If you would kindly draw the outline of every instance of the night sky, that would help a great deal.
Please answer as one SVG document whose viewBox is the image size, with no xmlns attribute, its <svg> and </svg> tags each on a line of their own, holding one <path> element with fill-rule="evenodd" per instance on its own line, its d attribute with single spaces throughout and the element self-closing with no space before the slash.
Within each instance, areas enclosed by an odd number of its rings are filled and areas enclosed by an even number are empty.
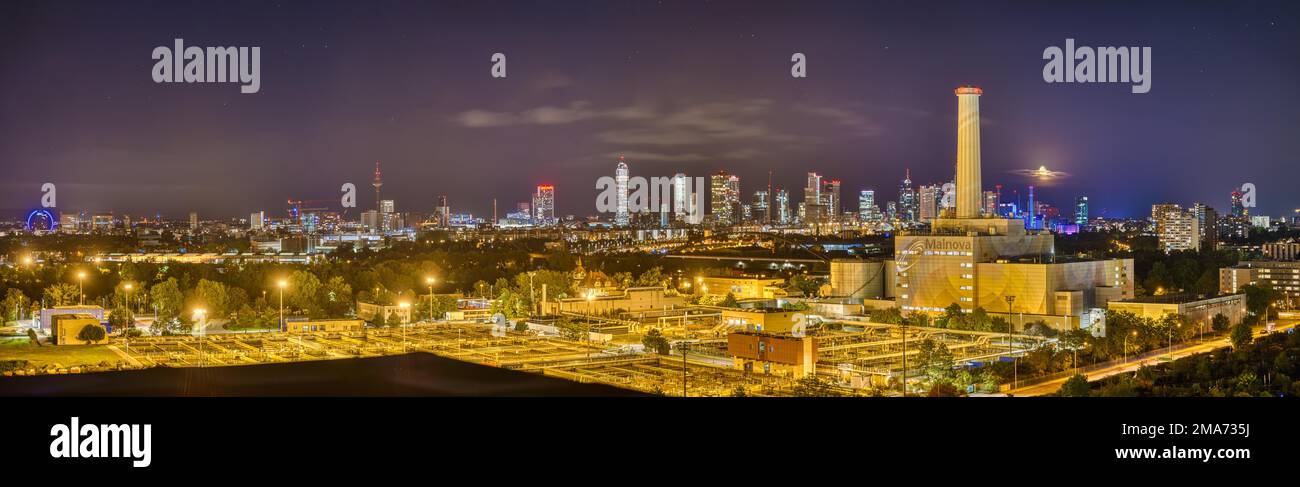
<svg viewBox="0 0 1300 487">
<path fill-rule="evenodd" d="M 496 197 L 503 215 L 540 183 L 556 184 L 558 214 L 593 214 L 597 176 L 612 175 L 618 154 L 625 153 L 633 176 L 706 175 L 721 169 L 740 174 L 746 202 L 774 170 L 774 186 L 786 187 L 797 204 L 807 170 L 842 180 L 846 205 L 855 207 L 858 189 L 876 189 L 879 204 L 894 198 L 906 167 L 917 184 L 947 182 L 954 172 L 956 99 L 951 89 L 966 82 L 982 86 L 983 183 L 1018 188 L 1034 181 L 1016 172 L 1044 166 L 1067 175 L 1039 184 L 1041 199 L 1067 209 L 1077 195 L 1089 195 L 1095 216 L 1144 216 L 1153 202 L 1207 202 L 1223 210 L 1234 187 L 1248 181 L 1258 185 L 1259 214 L 1280 215 L 1300 206 L 1295 190 L 1300 166 L 1300 2 L 1255 3 L 941 2 L 628 2 L 612 1 L 338 2 L 4 2 L 0 6 L 0 204 L 8 214 L 39 206 L 41 182 L 57 183 L 60 210 L 112 211 L 137 215 L 232 217 L 259 210 L 283 216 L 286 198 L 335 199 L 344 181 L 358 184 L 360 210 L 374 206 L 369 180 L 375 161 L 383 162 L 385 199 L 395 199 L 398 211 L 431 211 L 438 195 L 447 194 L 454 211 L 487 216 Z M 261 92 L 241 95 L 237 84 L 154 84 L 151 51 L 180 37 L 190 46 L 261 46 Z M 1047 84 L 1042 79 L 1044 47 L 1064 45 L 1067 36 L 1084 46 L 1152 46 L 1151 92 L 1132 95 L 1128 84 Z M 790 56 L 796 51 L 808 55 L 808 79 L 790 78 Z M 508 55 L 508 79 L 489 76 L 493 52 Z"/>
</svg>

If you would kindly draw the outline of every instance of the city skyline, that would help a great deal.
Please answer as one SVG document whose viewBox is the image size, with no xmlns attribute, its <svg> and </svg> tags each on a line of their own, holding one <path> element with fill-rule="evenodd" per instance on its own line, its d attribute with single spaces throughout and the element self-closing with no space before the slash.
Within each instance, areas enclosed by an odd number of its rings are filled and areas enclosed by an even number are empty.
<svg viewBox="0 0 1300 487">
<path fill-rule="evenodd" d="M 1230 191 L 1246 181 L 1259 186 L 1259 214 L 1288 215 L 1295 206 L 1279 183 L 1295 173 L 1297 101 L 1289 85 L 1297 68 L 1266 61 L 1297 55 L 1296 14 L 1289 6 L 1260 5 L 1204 17 L 1195 7 L 1158 25 L 1142 20 L 1155 5 L 1077 12 L 1058 7 L 1021 3 L 1015 11 L 928 12 L 914 7 L 816 4 L 799 9 L 738 4 L 624 7 L 586 3 L 552 15 L 542 4 L 394 5 L 364 10 L 335 4 L 159 7 L 134 23 L 145 7 L 84 4 L 53 6 L 13 5 L 0 54 L 0 77 L 11 89 L 1 96 L 0 129 L 9 135 L 0 153 L 8 171 L 0 207 L 12 215 L 38 207 L 42 182 L 59 185 L 59 209 L 183 217 L 192 211 L 221 218 L 283 213 L 286 199 L 332 199 L 345 181 L 367 187 L 374 161 L 381 161 L 388 179 L 382 191 L 404 211 L 431 211 L 445 194 L 454 211 L 490 215 L 493 199 L 510 208 L 544 183 L 556 186 L 556 215 L 594 215 L 595 178 L 613 174 L 617 156 L 625 153 L 632 176 L 705 176 L 724 170 L 741 178 L 741 199 L 766 186 L 797 192 L 807 171 L 841 180 L 849 194 L 871 188 L 882 211 L 908 169 L 916 186 L 950 181 L 954 148 L 953 101 L 942 92 L 969 82 L 988 90 L 984 124 L 984 190 L 1002 183 L 1004 197 L 1033 183 L 1038 199 L 1068 209 L 1077 196 L 1089 196 L 1092 216 L 1144 217 L 1153 203 L 1202 203 L 1226 210 Z M 182 37 L 197 45 L 262 46 L 261 92 L 247 95 L 223 85 L 158 85 L 149 81 L 149 49 Z M 1154 49 L 1152 90 L 1137 96 L 1123 86 L 1051 84 L 1042 81 L 1042 50 L 1068 38 L 1090 45 L 1145 45 Z M 791 52 L 807 53 L 809 78 L 789 78 Z M 494 51 L 509 55 L 507 79 L 488 77 Z M 457 21 L 498 17 L 509 29 Z M 374 206 L 367 195 L 359 195 L 356 214 Z M 575 24 L 572 9 L 589 15 Z M 56 60 L 87 59 L 85 66 Z"/>
</svg>

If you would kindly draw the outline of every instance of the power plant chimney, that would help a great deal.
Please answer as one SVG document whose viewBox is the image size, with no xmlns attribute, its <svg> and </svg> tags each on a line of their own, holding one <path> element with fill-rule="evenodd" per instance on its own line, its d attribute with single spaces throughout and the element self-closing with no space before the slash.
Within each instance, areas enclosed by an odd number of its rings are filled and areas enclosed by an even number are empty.
<svg viewBox="0 0 1300 487">
<path fill-rule="evenodd" d="M 979 106 L 979 96 L 983 93 L 980 88 L 968 85 L 954 89 L 958 100 L 957 174 L 956 179 L 956 218 L 961 219 L 972 219 L 980 217 L 982 191 L 981 176 Z"/>
</svg>

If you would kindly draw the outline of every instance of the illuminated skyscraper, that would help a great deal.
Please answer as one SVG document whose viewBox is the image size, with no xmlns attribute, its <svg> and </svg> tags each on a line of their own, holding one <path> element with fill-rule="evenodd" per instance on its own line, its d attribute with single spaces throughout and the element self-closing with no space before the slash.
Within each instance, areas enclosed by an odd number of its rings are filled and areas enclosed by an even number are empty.
<svg viewBox="0 0 1300 487">
<path fill-rule="evenodd" d="M 831 180 L 823 180 L 823 185 L 821 193 L 821 203 L 825 209 L 827 221 L 835 221 L 839 219 L 842 205 L 841 200 L 841 181 L 837 179 Z"/>
<path fill-rule="evenodd" d="M 1079 227 L 1081 231 L 1087 226 L 1089 218 L 1089 201 L 1087 196 L 1080 196 L 1076 199 L 1075 212 L 1075 222 Z"/>
<path fill-rule="evenodd" d="M 814 172 L 809 172 L 807 175 L 806 185 L 804 189 L 803 212 L 802 218 L 805 223 L 816 224 L 821 223 L 825 221 L 824 216 L 826 212 L 825 202 L 822 195 L 823 186 L 822 181 L 822 176 Z"/>
<path fill-rule="evenodd" d="M 999 202 L 998 193 L 994 191 L 984 191 L 983 196 L 983 213 L 986 218 L 993 218 L 997 215 L 997 211 Z"/>
<path fill-rule="evenodd" d="M 737 224 L 740 215 L 739 188 L 739 176 L 728 174 L 725 170 L 711 176 L 711 205 L 715 223 L 723 225 Z"/>
<path fill-rule="evenodd" d="M 627 165 L 624 161 L 624 157 L 620 154 L 618 163 L 616 167 L 616 176 L 617 206 L 616 210 L 615 223 L 621 226 L 629 225 L 628 192 L 629 170 Z"/>
<path fill-rule="evenodd" d="M 437 224 L 440 227 L 449 229 L 451 216 L 450 209 L 446 195 L 440 195 L 438 198 L 438 203 L 435 209 Z"/>
<path fill-rule="evenodd" d="M 786 225 L 791 224 L 792 218 L 791 209 L 789 203 L 789 197 L 787 191 L 784 189 L 778 189 L 775 200 L 777 211 L 777 219 L 779 224 Z"/>
<path fill-rule="evenodd" d="M 1244 194 L 1239 191 L 1235 190 L 1230 193 L 1231 203 L 1231 208 L 1230 213 L 1232 217 L 1244 218 L 1249 216 L 1248 211 L 1245 207 L 1243 201 Z"/>
<path fill-rule="evenodd" d="M 1203 248 L 1213 249 L 1217 249 L 1218 227 L 1218 216 L 1216 211 L 1213 207 L 1200 203 L 1195 203 L 1191 209 L 1192 214 L 1196 217 L 1198 226 L 1199 234 Z"/>
<path fill-rule="evenodd" d="M 553 185 L 538 185 L 532 203 L 534 214 L 534 224 L 540 226 L 548 226 L 556 223 L 555 214 L 555 191 Z"/>
<path fill-rule="evenodd" d="M 684 220 L 690 209 L 691 197 L 691 180 L 683 173 L 676 173 L 673 178 L 673 212 L 677 220 Z"/>
<path fill-rule="evenodd" d="M 866 222 L 875 221 L 878 210 L 874 202 L 874 190 L 860 190 L 858 206 L 859 220 Z"/>
<path fill-rule="evenodd" d="M 941 187 L 933 185 L 928 186 L 922 185 L 917 192 L 918 210 L 918 220 L 924 222 L 928 222 L 938 217 L 940 191 Z"/>
<path fill-rule="evenodd" d="M 1200 235 L 1197 217 L 1191 212 L 1185 211 L 1177 204 L 1157 204 L 1152 206 L 1152 214 L 1151 218 L 1155 226 L 1160 249 L 1166 253 L 1179 250 L 1200 250 Z"/>
<path fill-rule="evenodd" d="M 897 206 L 897 219 L 906 222 L 911 222 L 916 221 L 918 214 L 918 204 L 912 181 L 910 178 L 910 168 L 905 173 L 905 179 L 901 182 L 899 192 L 899 200 Z"/>
<path fill-rule="evenodd" d="M 768 209 L 769 193 L 765 188 L 754 192 L 752 203 L 751 204 L 753 217 L 760 220 L 764 218 L 768 213 L 769 207 Z"/>
</svg>

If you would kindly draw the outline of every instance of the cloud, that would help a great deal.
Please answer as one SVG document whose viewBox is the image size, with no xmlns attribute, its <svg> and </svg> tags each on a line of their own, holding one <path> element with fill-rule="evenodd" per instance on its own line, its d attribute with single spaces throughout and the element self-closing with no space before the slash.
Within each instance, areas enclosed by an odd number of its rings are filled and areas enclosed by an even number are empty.
<svg viewBox="0 0 1300 487">
<path fill-rule="evenodd" d="M 542 74 L 532 86 L 538 91 L 544 91 L 572 86 L 575 83 L 573 79 L 563 74 L 552 72 Z"/>
<path fill-rule="evenodd" d="M 867 118 L 849 110 L 832 107 L 800 107 L 799 110 L 805 113 L 828 118 L 849 129 L 851 134 L 857 136 L 872 136 L 879 135 L 881 131 L 879 127 L 869 121 Z"/>
<path fill-rule="evenodd" d="M 1014 169 L 1007 172 L 1031 179 L 1044 184 L 1067 178 L 1073 175 L 1063 171 L 1056 171 L 1048 169 L 1044 165 L 1036 169 Z"/>
<path fill-rule="evenodd" d="M 504 127 L 522 125 L 559 125 L 597 119 L 633 120 L 653 116 L 653 112 L 644 107 L 636 106 L 621 107 L 604 111 L 593 109 L 588 101 L 575 101 L 564 107 L 544 106 L 529 109 L 518 112 L 499 112 L 477 109 L 468 110 L 457 115 L 453 120 L 464 127 L 477 128 Z"/>
<path fill-rule="evenodd" d="M 602 160 L 610 160 L 617 159 L 620 155 L 625 157 L 629 161 L 647 161 L 678 162 L 689 162 L 717 160 L 717 157 L 712 157 L 697 153 L 670 154 L 664 153 L 632 151 L 634 152 L 615 152 L 602 155 Z"/>
<path fill-rule="evenodd" d="M 642 147 L 666 148 L 673 147 L 702 147 L 745 144 L 746 148 L 734 150 L 721 156 L 727 159 L 752 159 L 765 153 L 751 146 L 760 145 L 770 147 L 774 144 L 786 149 L 811 147 L 826 142 L 827 133 L 803 134 L 773 127 L 772 123 L 778 123 L 786 127 L 807 127 L 798 116 L 826 119 L 835 125 L 845 128 L 850 136 L 865 137 L 879 135 L 880 128 L 859 111 L 835 107 L 779 106 L 768 98 L 743 98 L 731 100 L 686 104 L 674 109 L 664 109 L 648 103 L 601 109 L 586 101 L 574 101 L 565 106 L 544 106 L 511 112 L 476 109 L 463 112 L 455 117 L 456 124 L 470 128 L 481 128 L 523 126 L 556 126 L 592 121 L 610 122 L 594 133 L 595 140 L 610 145 L 629 148 Z M 708 159 L 708 151 L 697 150 L 674 155 L 651 150 L 642 152 L 651 156 L 641 160 L 684 161 Z"/>
</svg>

